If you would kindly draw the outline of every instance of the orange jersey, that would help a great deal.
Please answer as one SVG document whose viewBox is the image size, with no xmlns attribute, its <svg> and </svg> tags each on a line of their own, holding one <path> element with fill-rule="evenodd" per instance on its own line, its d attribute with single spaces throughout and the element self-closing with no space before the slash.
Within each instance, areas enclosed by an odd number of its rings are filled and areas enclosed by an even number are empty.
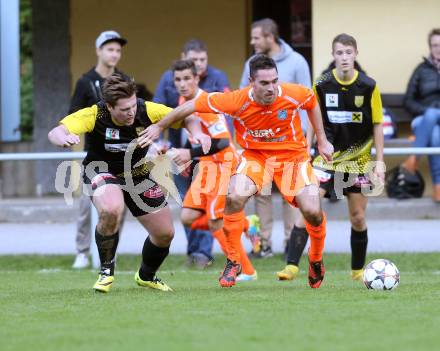
<svg viewBox="0 0 440 351">
<path fill-rule="evenodd" d="M 226 120 L 223 114 L 209 112 L 207 113 L 196 113 L 193 115 L 197 116 L 200 122 L 203 132 L 209 136 L 214 139 L 229 139 L 229 146 L 222 150 L 212 155 L 206 156 L 202 156 L 199 160 L 208 161 L 219 162 L 236 160 L 239 157 L 233 144 L 232 138 L 227 126 Z M 196 98 L 203 93 L 207 94 L 202 90 L 200 88 Z M 180 97 L 179 104 L 183 103 L 185 101 L 183 97 Z"/>
<path fill-rule="evenodd" d="M 307 144 L 302 131 L 299 109 L 310 110 L 316 106 L 317 100 L 312 90 L 297 84 L 279 84 L 278 95 L 272 105 L 261 105 L 254 101 L 250 87 L 227 93 L 203 93 L 195 99 L 195 108 L 197 112 L 202 113 L 214 112 L 227 114 L 234 118 L 237 142 L 245 149 L 272 150 L 292 150 L 305 152 Z"/>
</svg>

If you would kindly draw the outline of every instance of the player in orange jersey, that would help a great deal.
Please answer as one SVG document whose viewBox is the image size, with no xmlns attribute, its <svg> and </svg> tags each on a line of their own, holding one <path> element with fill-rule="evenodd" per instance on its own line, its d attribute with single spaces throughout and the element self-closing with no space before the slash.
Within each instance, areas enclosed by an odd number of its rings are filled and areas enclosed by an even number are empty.
<svg viewBox="0 0 440 351">
<path fill-rule="evenodd" d="M 199 171 L 195 177 L 184 199 L 181 215 L 182 224 L 193 229 L 210 230 L 219 243 L 224 254 L 228 257 L 228 246 L 223 229 L 223 215 L 226 202 L 227 188 L 232 171 L 236 169 L 238 162 L 238 155 L 233 144 L 224 116 L 216 113 L 202 113 L 196 115 L 201 123 L 202 131 L 212 138 L 211 150 L 205 156 L 199 145 L 193 145 L 191 149 L 172 149 L 173 160 L 179 165 L 186 164 L 194 158 L 200 158 L 197 166 Z M 172 69 L 175 86 L 181 97 L 181 103 L 195 98 L 204 92 L 198 86 L 199 79 L 194 62 L 187 60 L 179 60 L 174 63 Z M 257 280 L 257 274 L 249 259 L 242 245 L 240 245 L 240 251 L 242 274 L 237 278 L 241 280 Z M 248 230 L 249 224 L 243 213 L 244 230 Z"/>
<path fill-rule="evenodd" d="M 307 143 L 303 135 L 298 110 L 305 109 L 317 136 L 318 150 L 325 160 L 330 161 L 332 157 L 333 147 L 328 141 L 324 132 L 321 113 L 313 91 L 300 85 L 292 84 L 279 84 L 276 64 L 272 59 L 264 55 L 256 55 L 250 62 L 250 86 L 230 93 L 220 93 L 202 94 L 195 99 L 187 102 L 173 111 L 163 120 L 143 132 L 139 139 L 139 144 L 145 147 L 159 137 L 161 131 L 175 121 L 196 112 L 202 113 L 206 112 L 225 113 L 233 117 L 237 135 L 237 141 L 244 149 L 241 161 L 235 173 L 230 180 L 224 216 L 224 228 L 229 247 L 227 263 L 219 280 L 222 287 L 233 286 L 240 271 L 240 254 L 239 249 L 240 237 L 243 230 L 242 214 L 246 201 L 257 192 L 264 194 L 270 193 L 270 185 L 273 180 L 286 200 L 299 208 L 306 221 L 306 228 L 311 240 L 309 255 L 309 285 L 313 288 L 317 288 L 321 285 L 325 271 L 322 259 L 326 230 L 326 219 L 321 207 L 318 189 L 318 182 L 313 174 L 307 151 Z"/>
</svg>

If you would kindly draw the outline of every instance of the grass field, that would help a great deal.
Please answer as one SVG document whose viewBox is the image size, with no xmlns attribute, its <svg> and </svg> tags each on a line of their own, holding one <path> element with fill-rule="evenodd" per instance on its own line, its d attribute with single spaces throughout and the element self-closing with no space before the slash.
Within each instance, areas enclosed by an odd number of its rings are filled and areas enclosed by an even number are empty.
<svg viewBox="0 0 440 351">
<path fill-rule="evenodd" d="M 257 282 L 242 283 L 230 289 L 219 289 L 217 278 L 224 259 L 219 257 L 212 268 L 202 271 L 189 270 L 184 267 L 185 256 L 172 256 L 166 261 L 159 276 L 175 289 L 175 293 L 165 293 L 137 287 L 132 279 L 140 258 L 132 256 L 120 256 L 113 290 L 108 294 L 95 294 L 91 289 L 97 274 L 90 271 L 75 272 L 70 269 L 73 257 L 65 256 L 0 256 L 0 350 L 187 350 L 380 350 L 436 350 L 440 342 L 440 253 L 425 254 L 408 254 L 370 255 L 369 259 L 385 257 L 394 261 L 401 271 L 401 284 L 394 292 L 368 291 L 360 282 L 352 282 L 348 275 L 349 255 L 333 255 L 325 257 L 327 272 L 323 285 L 318 291 L 308 288 L 304 259 L 300 278 L 294 282 L 277 282 L 273 273 L 284 265 L 280 256 L 254 262 L 260 278 Z"/>
</svg>

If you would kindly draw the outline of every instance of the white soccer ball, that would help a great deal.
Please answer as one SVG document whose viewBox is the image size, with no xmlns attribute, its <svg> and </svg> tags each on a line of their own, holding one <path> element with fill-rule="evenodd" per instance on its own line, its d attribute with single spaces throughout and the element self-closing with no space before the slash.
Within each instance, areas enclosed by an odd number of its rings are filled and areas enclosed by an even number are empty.
<svg viewBox="0 0 440 351">
<path fill-rule="evenodd" d="M 391 290 L 395 289 L 398 285 L 400 281 L 400 274 L 398 269 L 394 263 L 386 259 L 377 259 L 370 262 L 365 268 L 363 276 L 363 280 L 365 285 L 368 289 L 381 290 Z"/>
</svg>

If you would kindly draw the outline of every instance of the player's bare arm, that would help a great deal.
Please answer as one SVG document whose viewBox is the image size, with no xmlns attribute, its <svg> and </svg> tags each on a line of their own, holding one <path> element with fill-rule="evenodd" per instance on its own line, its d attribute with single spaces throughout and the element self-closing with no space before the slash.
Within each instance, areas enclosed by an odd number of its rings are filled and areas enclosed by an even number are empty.
<svg viewBox="0 0 440 351">
<path fill-rule="evenodd" d="M 139 146 L 143 148 L 151 144 L 154 140 L 158 139 L 160 135 L 164 130 L 168 128 L 174 123 L 182 120 L 190 115 L 195 112 L 195 106 L 193 101 L 188 101 L 173 110 L 157 123 L 151 125 L 141 132 L 138 141 Z"/>
<path fill-rule="evenodd" d="M 70 147 L 72 146 L 80 143 L 80 138 L 78 135 L 69 133 L 68 129 L 63 125 L 59 125 L 51 130 L 48 134 L 48 138 L 51 143 L 57 146 L 64 147 Z"/>
<path fill-rule="evenodd" d="M 323 126 L 322 117 L 319 105 L 316 105 L 313 109 L 308 111 L 308 116 L 317 139 L 317 143 L 319 154 L 323 157 L 326 162 L 331 161 L 334 150 L 333 145 L 327 140 Z M 307 133 L 311 135 L 307 137 L 313 138 L 313 133 Z"/>
<path fill-rule="evenodd" d="M 203 149 L 203 145 L 199 145 L 195 146 L 193 145 L 191 149 L 187 149 L 183 148 L 177 149 L 175 148 L 171 149 L 173 155 L 172 157 L 175 162 L 179 165 L 185 164 L 194 158 L 205 156 L 213 155 L 229 147 L 230 143 L 228 138 L 210 138 L 211 144 L 209 149 L 206 153 Z"/>
<path fill-rule="evenodd" d="M 143 131 L 141 133 L 138 139 L 138 143 L 141 148 L 144 148 L 152 143 L 159 138 L 162 132 L 176 122 L 185 119 L 185 126 L 189 132 L 190 132 L 195 143 L 200 143 L 205 154 L 208 152 L 211 146 L 211 141 L 210 137 L 202 132 L 200 124 L 197 118 L 191 115 L 195 110 L 194 103 L 190 101 L 173 110 L 159 122 L 148 127 Z"/>
<path fill-rule="evenodd" d="M 312 144 L 313 146 L 314 139 L 315 133 L 314 135 L 314 130 L 311 124 L 312 123 L 308 123 L 306 132 L 307 150 L 310 155 Z"/>
<path fill-rule="evenodd" d="M 196 117 L 192 116 L 190 116 L 185 118 L 185 126 L 191 135 L 192 140 L 196 144 L 200 144 L 202 148 L 204 154 L 207 154 L 211 147 L 211 137 L 208 135 L 202 132 L 201 126 L 199 121 Z"/>
<path fill-rule="evenodd" d="M 191 161 L 191 156 L 190 149 L 178 148 L 172 148 L 169 152 L 169 153 L 172 157 L 172 159 L 176 164 L 180 166 L 185 164 L 190 161 Z"/>
<path fill-rule="evenodd" d="M 373 139 L 376 150 L 376 159 L 377 163 L 374 170 L 375 175 L 381 179 L 383 181 L 385 177 L 385 165 L 383 161 L 384 159 L 384 142 L 383 127 L 381 123 L 375 123 L 373 127 Z"/>
</svg>

